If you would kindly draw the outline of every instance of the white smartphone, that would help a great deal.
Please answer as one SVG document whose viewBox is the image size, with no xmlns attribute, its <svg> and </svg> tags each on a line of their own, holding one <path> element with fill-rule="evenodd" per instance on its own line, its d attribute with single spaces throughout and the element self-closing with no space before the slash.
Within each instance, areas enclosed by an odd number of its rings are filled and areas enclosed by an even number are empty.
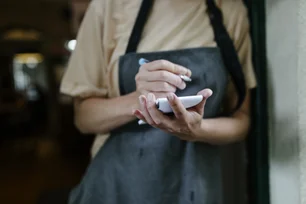
<svg viewBox="0 0 306 204">
<path fill-rule="evenodd" d="M 178 97 L 178 98 L 186 109 L 197 105 L 198 104 L 203 100 L 203 96 L 201 95 L 196 95 L 192 96 L 188 96 Z M 168 98 L 160 98 L 156 100 L 156 106 L 161 112 L 166 113 L 172 113 L 173 111 L 167 99 Z M 139 125 L 146 124 L 144 121 L 140 120 L 138 122 Z"/>
</svg>

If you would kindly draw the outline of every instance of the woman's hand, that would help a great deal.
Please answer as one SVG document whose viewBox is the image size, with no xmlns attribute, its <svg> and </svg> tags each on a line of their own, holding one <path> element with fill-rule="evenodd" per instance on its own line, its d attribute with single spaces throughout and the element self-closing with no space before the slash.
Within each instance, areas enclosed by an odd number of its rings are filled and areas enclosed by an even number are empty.
<svg viewBox="0 0 306 204">
<path fill-rule="evenodd" d="M 139 97 L 140 102 L 141 110 L 135 110 L 134 114 L 137 118 L 142 120 L 152 126 L 163 130 L 167 132 L 177 136 L 181 139 L 191 141 L 196 141 L 197 139 L 196 133 L 201 126 L 203 119 L 204 111 L 204 107 L 207 99 L 212 95 L 212 91 L 209 89 L 204 89 L 197 94 L 202 95 L 203 99 L 201 103 L 194 107 L 186 110 L 183 105 L 175 94 L 171 93 L 167 95 L 168 100 L 174 113 L 174 117 L 170 117 L 164 114 L 156 108 L 155 101 L 156 99 L 153 93 L 149 93 L 147 98 L 143 95 Z"/>
<path fill-rule="evenodd" d="M 146 95 L 149 93 L 153 93 L 156 98 L 166 97 L 170 93 L 175 93 L 177 88 L 182 89 L 186 87 L 185 82 L 177 75 L 187 75 L 189 78 L 191 75 L 191 71 L 188 69 L 179 65 L 170 62 L 165 60 L 157 60 L 145 64 L 140 67 L 139 71 L 135 77 L 136 85 L 136 89 L 139 95 Z"/>
</svg>

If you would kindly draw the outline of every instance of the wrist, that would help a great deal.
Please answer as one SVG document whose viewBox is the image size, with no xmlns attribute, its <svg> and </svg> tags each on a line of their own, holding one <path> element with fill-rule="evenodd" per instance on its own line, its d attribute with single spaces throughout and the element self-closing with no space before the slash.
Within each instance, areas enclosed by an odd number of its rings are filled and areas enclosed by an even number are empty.
<svg viewBox="0 0 306 204">
<path fill-rule="evenodd" d="M 205 119 L 202 119 L 200 123 L 195 127 L 192 128 L 194 137 L 197 142 L 201 142 L 206 141 L 207 136 L 206 138 L 208 128 L 208 124 L 207 124 Z"/>
<path fill-rule="evenodd" d="M 139 100 L 139 96 L 138 92 L 134 91 L 136 92 L 131 92 L 133 93 L 128 94 L 129 100 L 128 107 L 129 105 L 128 110 L 129 108 L 129 113 L 128 113 L 129 115 L 134 117 L 133 111 L 134 112 L 137 108 L 138 110 L 140 109 Z"/>
</svg>

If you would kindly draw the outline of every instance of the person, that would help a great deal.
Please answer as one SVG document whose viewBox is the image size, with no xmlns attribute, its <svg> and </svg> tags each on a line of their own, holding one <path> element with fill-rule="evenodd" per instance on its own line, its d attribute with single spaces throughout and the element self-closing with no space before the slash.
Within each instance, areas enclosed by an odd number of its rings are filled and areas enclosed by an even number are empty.
<svg viewBox="0 0 306 204">
<path fill-rule="evenodd" d="M 71 191 L 69 199 L 70 204 L 100 203 L 111 204 L 179 203 L 209 204 L 222 202 L 222 185 L 219 148 L 223 145 L 243 140 L 247 135 L 250 124 L 250 90 L 256 86 L 256 82 L 251 60 L 251 43 L 249 33 L 249 24 L 246 8 L 241 0 L 180 0 L 176 1 L 164 0 L 92 0 L 88 8 L 78 33 L 76 48 L 72 54 L 68 67 L 61 84 L 61 92 L 74 97 L 75 115 L 75 124 L 81 132 L 108 136 L 102 147 L 98 147 L 96 153 L 79 185 Z M 197 94 L 204 96 L 201 103 L 189 109 L 184 109 L 177 96 L 188 96 Z M 156 98 L 167 98 L 173 110 L 173 115 L 167 115 L 160 112 L 155 105 Z M 178 75 L 185 75 L 191 78 L 191 82 L 184 82 Z M 138 61 L 143 57 L 150 62 L 140 66 Z M 138 125 L 138 120 L 146 121 L 146 125 Z"/>
</svg>

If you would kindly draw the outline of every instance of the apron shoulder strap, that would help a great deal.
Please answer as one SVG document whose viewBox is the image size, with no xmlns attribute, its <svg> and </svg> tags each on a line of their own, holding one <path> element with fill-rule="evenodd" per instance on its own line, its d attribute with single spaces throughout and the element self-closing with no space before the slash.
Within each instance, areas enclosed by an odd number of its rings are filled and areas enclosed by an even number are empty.
<svg viewBox="0 0 306 204">
<path fill-rule="evenodd" d="M 153 3 L 154 0 L 143 0 L 139 11 L 131 34 L 129 39 L 126 51 L 126 54 L 132 52 L 136 52 L 138 45 L 140 41 L 142 32 L 144 28 L 146 22 L 148 18 L 150 11 L 152 7 Z"/>
<path fill-rule="evenodd" d="M 223 18 L 221 10 L 217 7 L 214 0 L 206 0 L 208 9 L 208 12 L 211 24 L 214 31 L 215 39 L 216 42 L 221 51 L 222 57 L 225 65 L 227 69 L 233 80 L 236 89 L 238 94 L 238 100 L 234 111 L 240 108 L 240 107 L 244 101 L 246 94 L 246 87 L 244 75 L 235 47 L 225 27 L 223 22 Z"/>
</svg>

